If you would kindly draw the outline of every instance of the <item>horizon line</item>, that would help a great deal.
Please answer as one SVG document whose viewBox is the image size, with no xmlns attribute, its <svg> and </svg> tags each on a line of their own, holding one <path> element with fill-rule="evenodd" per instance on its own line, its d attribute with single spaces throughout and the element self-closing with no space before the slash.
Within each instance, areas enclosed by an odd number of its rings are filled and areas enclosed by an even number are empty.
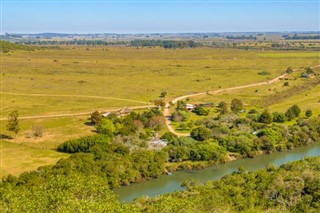
<svg viewBox="0 0 320 213">
<path fill-rule="evenodd" d="M 55 31 L 49 32 L 31 32 L 33 33 L 28 32 L 24 32 L 12 33 L 8 32 L 2 33 L 0 35 L 6 35 L 4 34 L 14 35 L 25 34 L 29 35 L 44 34 L 65 34 L 84 35 L 105 34 L 112 34 L 125 35 L 146 34 L 202 34 L 209 33 L 207 34 L 220 33 L 282 33 L 299 32 L 297 33 L 309 32 L 320 33 L 320 30 L 276 30 L 274 31 L 200 31 L 196 32 L 198 31 L 191 32 L 193 31 L 179 32 L 53 32 Z"/>
</svg>

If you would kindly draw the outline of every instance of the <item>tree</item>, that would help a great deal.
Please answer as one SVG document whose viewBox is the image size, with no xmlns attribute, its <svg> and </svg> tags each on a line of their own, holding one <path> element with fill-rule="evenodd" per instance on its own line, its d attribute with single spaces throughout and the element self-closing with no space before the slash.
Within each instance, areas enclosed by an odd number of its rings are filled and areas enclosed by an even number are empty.
<svg viewBox="0 0 320 213">
<path fill-rule="evenodd" d="M 310 117 L 311 117 L 313 113 L 312 114 L 312 110 L 308 109 L 307 111 L 306 109 L 305 116 L 309 118 Z"/>
<path fill-rule="evenodd" d="M 171 132 L 165 132 L 161 137 L 161 139 L 166 141 L 169 142 L 176 142 L 178 138 L 178 136 Z"/>
<path fill-rule="evenodd" d="M 220 102 L 218 105 L 220 113 L 220 114 L 224 114 L 228 113 L 227 103 L 225 102 Z"/>
<path fill-rule="evenodd" d="M 103 118 L 103 117 L 100 112 L 96 111 L 92 113 L 90 119 L 92 124 L 96 125 L 101 122 L 101 121 Z"/>
<path fill-rule="evenodd" d="M 166 91 L 162 91 L 160 95 L 161 98 L 166 98 L 164 97 L 168 94 L 167 93 Z"/>
<path fill-rule="evenodd" d="M 188 120 L 189 116 L 189 113 L 186 111 L 176 111 L 172 114 L 171 119 L 172 120 L 176 122 L 179 122 Z"/>
<path fill-rule="evenodd" d="M 234 99 L 231 101 L 231 105 L 230 109 L 234 112 L 236 113 L 243 109 L 243 104 L 241 100 L 237 99 Z"/>
<path fill-rule="evenodd" d="M 165 120 L 163 116 L 154 116 L 150 119 L 149 123 L 149 127 L 157 130 L 161 130 L 163 128 L 165 124 Z"/>
<path fill-rule="evenodd" d="M 186 107 L 186 103 L 183 101 L 177 101 L 177 105 L 176 110 L 186 111 L 187 110 Z"/>
<path fill-rule="evenodd" d="M 296 117 L 294 112 L 289 108 L 286 112 L 285 115 L 288 121 L 290 121 L 294 119 Z"/>
<path fill-rule="evenodd" d="M 286 71 L 286 73 L 290 74 L 291 72 L 292 74 L 293 70 L 291 67 L 288 67 Z"/>
<path fill-rule="evenodd" d="M 116 129 L 112 121 L 108 119 L 102 119 L 100 123 L 96 126 L 96 129 L 98 133 L 107 135 L 112 137 Z"/>
<path fill-rule="evenodd" d="M 191 121 L 187 123 L 187 125 L 191 130 L 193 128 L 195 124 L 194 123 L 192 120 Z"/>
<path fill-rule="evenodd" d="M 158 107 L 165 107 L 165 101 L 162 99 L 157 99 L 159 100 L 154 100 L 154 105 Z"/>
<path fill-rule="evenodd" d="M 191 131 L 191 137 L 195 139 L 195 140 L 202 141 L 208 139 L 212 136 L 212 132 L 210 131 L 211 130 L 205 127 L 201 126 L 196 128 Z"/>
<path fill-rule="evenodd" d="M 193 112 L 194 112 L 198 115 L 205 115 L 205 116 L 209 114 L 209 110 L 205 110 L 202 106 L 198 106 L 194 108 Z"/>
<path fill-rule="evenodd" d="M 273 112 L 272 114 L 273 118 L 273 122 L 282 123 L 284 123 L 286 121 L 286 117 L 283 113 L 277 112 Z"/>
<path fill-rule="evenodd" d="M 292 106 L 291 109 L 297 118 L 300 114 L 301 112 L 301 110 L 299 106 L 295 104 L 295 105 Z"/>
<path fill-rule="evenodd" d="M 8 117 L 8 122 L 6 126 L 8 131 L 13 131 L 16 135 L 20 130 L 19 126 L 19 122 L 18 118 L 19 114 L 18 111 L 14 111 L 10 113 Z"/>
<path fill-rule="evenodd" d="M 272 123 L 273 119 L 271 112 L 270 114 L 266 109 L 264 112 L 263 111 L 259 117 L 258 121 L 262 123 L 268 124 Z"/>
<path fill-rule="evenodd" d="M 306 73 L 309 75 L 314 73 L 315 72 L 311 69 L 313 68 L 308 67 L 307 69 L 306 67 Z"/>
<path fill-rule="evenodd" d="M 285 86 L 287 86 L 285 87 L 289 86 L 289 82 L 286 82 L 282 85 Z"/>
<path fill-rule="evenodd" d="M 301 110 L 299 106 L 295 104 L 296 105 L 291 106 L 287 111 L 285 114 L 287 118 L 288 121 L 289 119 L 289 121 L 297 117 L 299 117 L 299 116 L 301 112 Z"/>
<path fill-rule="evenodd" d="M 33 127 L 33 135 L 36 137 L 42 137 L 43 133 L 43 126 L 40 124 L 34 124 Z"/>
</svg>

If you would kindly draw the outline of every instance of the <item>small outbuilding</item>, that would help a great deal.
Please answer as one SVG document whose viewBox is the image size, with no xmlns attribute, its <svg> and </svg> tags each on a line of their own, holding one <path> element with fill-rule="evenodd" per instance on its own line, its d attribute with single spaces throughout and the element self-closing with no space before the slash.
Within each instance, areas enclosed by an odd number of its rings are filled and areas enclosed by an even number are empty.
<svg viewBox="0 0 320 213">
<path fill-rule="evenodd" d="M 133 110 L 129 108 L 126 107 L 122 109 L 117 112 L 117 115 L 121 117 L 122 116 L 124 116 L 130 114 Z"/>
<path fill-rule="evenodd" d="M 186 105 L 186 109 L 190 111 L 191 111 L 196 107 L 192 104 L 189 104 L 187 103 Z"/>
</svg>

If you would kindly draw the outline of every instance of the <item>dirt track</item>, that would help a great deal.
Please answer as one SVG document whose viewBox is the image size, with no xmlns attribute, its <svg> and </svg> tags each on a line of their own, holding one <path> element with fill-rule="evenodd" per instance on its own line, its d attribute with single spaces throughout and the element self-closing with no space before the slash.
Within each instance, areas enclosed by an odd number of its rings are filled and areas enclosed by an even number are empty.
<svg viewBox="0 0 320 213">
<path fill-rule="evenodd" d="M 91 112 L 84 112 L 74 113 L 70 113 L 56 114 L 48 115 L 30 116 L 25 116 L 19 117 L 19 120 L 39 119 L 46 118 L 52 118 L 63 117 L 67 117 L 80 116 L 85 115 L 89 116 L 93 111 L 89 111 Z M 146 105 L 142 106 L 128 107 L 131 109 L 144 109 L 152 107 L 155 107 L 152 105 Z M 104 112 L 116 112 L 123 108 L 112 108 L 114 109 L 109 109 L 101 110 Z M 0 122 L 2 120 L 7 120 L 7 118 L 0 118 Z"/>
<path fill-rule="evenodd" d="M 81 95 L 77 95 L 59 94 L 34 94 L 20 93 L 4 92 L 0 92 L 0 94 L 16 95 L 19 96 L 34 96 L 39 97 L 37 96 L 54 97 L 67 97 L 84 98 L 101 99 L 111 100 L 115 100 L 131 102 L 139 103 L 144 104 L 151 104 L 148 102 L 140 101 L 129 99 L 117 98 L 113 97 L 97 96 Z"/>
</svg>

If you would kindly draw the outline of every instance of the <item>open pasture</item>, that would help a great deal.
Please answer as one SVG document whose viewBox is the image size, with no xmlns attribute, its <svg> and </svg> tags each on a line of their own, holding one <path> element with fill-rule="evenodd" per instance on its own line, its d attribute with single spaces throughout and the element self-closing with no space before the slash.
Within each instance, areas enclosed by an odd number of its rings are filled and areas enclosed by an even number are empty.
<svg viewBox="0 0 320 213">
<path fill-rule="evenodd" d="M 1 156 L 0 173 L 0 177 L 10 174 L 14 175 L 18 175 L 24 171 L 31 171 L 36 169 L 41 166 L 55 163 L 61 158 L 70 156 L 68 154 L 60 153 L 53 150 L 37 148 L 28 146 L 24 144 L 20 144 L 2 141 L 1 142 Z"/>
<path fill-rule="evenodd" d="M 131 47 L 72 47 L 68 46 L 57 49 L 47 49 L 31 51 L 18 51 L 5 54 L 3 58 L 2 89 L 3 95 L 2 116 L 6 115 L 13 110 L 18 109 L 21 116 L 49 114 L 71 112 L 81 112 L 91 110 L 143 105 L 147 102 L 151 102 L 158 97 L 161 91 L 168 91 L 167 98 L 172 98 L 181 95 L 224 88 L 256 82 L 264 81 L 268 78 L 272 78 L 284 72 L 287 67 L 301 67 L 314 65 L 319 61 L 317 52 L 303 52 L 293 53 L 250 51 L 231 49 L 198 48 L 192 49 L 135 48 Z M 259 75 L 258 72 L 267 72 L 271 75 Z M 275 54 L 277 57 L 264 57 L 268 54 Z M 104 98 L 90 98 L 85 96 L 98 96 Z M 31 94 L 44 94 L 41 96 L 32 96 Z M 130 100 L 118 100 L 113 98 L 128 99 Z"/>
</svg>

